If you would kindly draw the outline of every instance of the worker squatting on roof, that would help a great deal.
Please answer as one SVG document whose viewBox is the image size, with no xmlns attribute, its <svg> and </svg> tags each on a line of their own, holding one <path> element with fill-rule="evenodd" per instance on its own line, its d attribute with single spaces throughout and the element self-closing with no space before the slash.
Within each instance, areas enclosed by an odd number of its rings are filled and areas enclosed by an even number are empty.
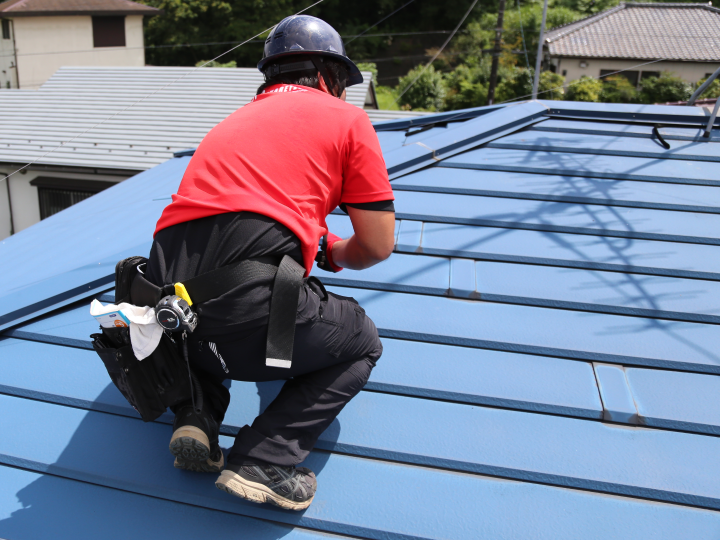
<svg viewBox="0 0 720 540">
<path fill-rule="evenodd" d="M 193 306 L 198 318 L 197 328 L 188 337 L 189 363 L 203 393 L 202 404 L 185 402 L 171 408 L 176 415 L 170 445 L 177 469 L 221 473 L 215 486 L 235 496 L 297 510 L 309 507 L 317 487 L 314 472 L 297 466 L 306 458 L 320 436 L 350 400 L 362 389 L 383 350 L 376 327 L 355 300 L 328 292 L 317 277 L 308 277 L 315 259 L 322 270 L 365 269 L 389 257 L 394 245 L 394 199 L 377 136 L 364 110 L 345 103 L 346 87 L 363 81 L 357 66 L 347 57 L 340 35 L 323 20 L 301 14 L 282 20 L 267 38 L 259 68 L 266 77 L 255 98 L 212 129 L 193 155 L 178 190 L 158 221 L 145 278 L 159 286 L 181 282 L 243 260 L 279 260 L 288 255 L 301 270 L 298 296 L 290 358 L 271 358 L 269 328 L 277 283 L 269 274 L 252 275 L 220 296 Z M 279 394 L 252 424 L 240 428 L 226 461 L 218 443 L 219 429 L 230 399 L 225 379 L 244 381 L 287 380 Z M 327 231 L 326 216 L 339 205 L 349 214 L 355 235 L 343 240 Z"/>
</svg>

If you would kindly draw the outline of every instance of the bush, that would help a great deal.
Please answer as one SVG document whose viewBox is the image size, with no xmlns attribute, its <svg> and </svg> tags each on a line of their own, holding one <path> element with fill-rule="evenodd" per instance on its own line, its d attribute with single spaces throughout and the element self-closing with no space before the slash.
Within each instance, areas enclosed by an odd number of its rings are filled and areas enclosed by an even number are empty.
<svg viewBox="0 0 720 540">
<path fill-rule="evenodd" d="M 532 93 L 533 79 L 533 69 L 519 68 L 511 71 L 497 86 L 496 91 L 495 103 L 497 104 L 517 98 L 521 98 L 524 100 L 530 99 L 530 94 Z"/>
<path fill-rule="evenodd" d="M 442 110 L 446 93 L 445 83 L 442 74 L 438 72 L 431 66 L 423 72 L 424 66 L 420 66 L 408 72 L 408 74 L 400 79 L 397 89 L 398 94 L 415 81 L 413 85 L 403 94 L 399 101 L 402 108 L 417 109 L 432 111 Z"/>
<path fill-rule="evenodd" d="M 705 99 L 716 98 L 720 97 L 720 77 L 713 81 L 710 85 L 698 99 Z M 701 86 L 707 79 L 707 77 L 700 80 L 695 86 L 695 90 Z"/>
<path fill-rule="evenodd" d="M 204 67 L 234 68 L 237 68 L 237 62 L 233 60 L 226 63 L 223 63 L 213 60 Z M 197 67 L 202 66 L 208 61 L 202 60 L 195 64 Z"/>
<path fill-rule="evenodd" d="M 645 103 L 661 103 L 682 101 L 686 101 L 692 95 L 692 85 L 686 82 L 682 79 L 667 71 L 662 73 L 659 77 L 650 77 L 643 80 L 640 96 L 641 101 Z"/>
<path fill-rule="evenodd" d="M 489 75 L 489 67 L 487 70 L 485 65 L 476 63 L 476 65 L 472 66 L 461 64 L 456 69 L 445 75 L 446 94 L 443 110 L 454 110 L 482 106 L 487 105 L 488 91 L 487 79 Z"/>
<path fill-rule="evenodd" d="M 373 82 L 376 87 L 378 83 L 377 81 L 378 71 L 376 63 L 365 63 L 359 62 L 356 64 L 360 71 L 370 71 L 372 74 L 372 78 Z"/>
<path fill-rule="evenodd" d="M 548 71 L 544 71 L 540 75 L 538 87 L 538 99 L 551 100 L 564 100 L 565 90 L 564 86 L 566 78 L 559 74 Z"/>
<path fill-rule="evenodd" d="M 638 99 L 638 93 L 635 87 L 623 75 L 614 75 L 603 79 L 602 90 L 600 97 L 600 101 L 608 103 L 635 103 Z"/>
<path fill-rule="evenodd" d="M 566 90 L 566 99 L 570 101 L 599 102 L 602 89 L 602 82 L 589 76 L 582 76 L 581 78 L 571 82 Z"/>
</svg>

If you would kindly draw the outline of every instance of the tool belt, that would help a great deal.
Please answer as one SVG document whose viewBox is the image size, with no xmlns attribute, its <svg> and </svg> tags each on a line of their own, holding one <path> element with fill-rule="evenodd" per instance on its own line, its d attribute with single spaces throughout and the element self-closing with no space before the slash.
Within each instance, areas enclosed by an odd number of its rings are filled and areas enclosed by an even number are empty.
<svg viewBox="0 0 720 540">
<path fill-rule="evenodd" d="M 144 275 L 147 259 L 143 257 L 133 257 L 120 261 L 116 267 L 116 303 L 128 302 L 134 305 L 156 306 L 170 304 L 167 297 L 181 299 L 183 307 L 194 306 L 215 298 L 248 281 L 260 277 L 275 278 L 271 300 L 266 347 L 266 365 L 281 368 L 291 368 L 297 306 L 305 269 L 287 254 L 282 259 L 278 257 L 261 257 L 240 261 L 176 284 L 159 287 L 147 280 Z M 194 406 L 203 400 L 200 387 L 188 364 L 186 336 L 188 331 L 192 331 L 197 323 L 197 312 L 187 310 L 179 316 L 183 319 L 182 335 L 165 330 L 157 348 L 151 355 L 141 361 L 135 357 L 130 340 L 129 328 L 101 328 L 102 333 L 91 335 L 94 348 L 102 360 L 114 384 L 145 421 L 152 421 L 164 413 L 167 408 L 192 399 Z"/>
</svg>

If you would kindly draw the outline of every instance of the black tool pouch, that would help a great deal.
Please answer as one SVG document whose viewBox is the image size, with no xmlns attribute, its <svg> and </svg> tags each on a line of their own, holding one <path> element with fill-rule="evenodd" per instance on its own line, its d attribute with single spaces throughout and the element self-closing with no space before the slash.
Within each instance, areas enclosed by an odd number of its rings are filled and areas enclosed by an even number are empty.
<svg viewBox="0 0 720 540">
<path fill-rule="evenodd" d="M 191 399 L 192 397 L 188 367 L 180 351 L 180 336 L 175 340 L 165 332 L 154 352 L 149 356 L 141 361 L 136 358 L 131 345 L 129 328 L 100 328 L 101 333 L 91 335 L 93 347 L 103 362 L 113 383 L 146 422 L 153 421 L 165 412 L 167 408 Z M 148 261 L 143 257 L 130 257 L 119 262 L 116 267 L 116 280 L 115 287 L 116 303 L 128 302 L 137 305 L 156 305 L 143 302 L 145 295 L 153 298 L 162 293 L 162 289 L 150 284 L 137 269 Z M 134 294 L 139 284 L 143 285 L 142 290 L 143 294 Z"/>
<path fill-rule="evenodd" d="M 141 361 L 137 359 L 130 344 L 129 328 L 101 328 L 102 333 L 91 335 L 93 347 L 103 362 L 113 383 L 145 422 L 153 421 L 165 412 L 167 408 L 190 399 L 191 391 L 187 368 L 178 349 L 178 345 L 167 334 L 163 334 L 158 346 L 152 354 Z"/>
</svg>

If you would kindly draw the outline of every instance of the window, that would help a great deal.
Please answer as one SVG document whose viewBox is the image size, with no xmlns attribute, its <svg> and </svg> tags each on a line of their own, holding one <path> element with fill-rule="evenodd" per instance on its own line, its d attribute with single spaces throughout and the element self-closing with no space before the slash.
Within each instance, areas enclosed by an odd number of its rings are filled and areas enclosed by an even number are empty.
<svg viewBox="0 0 720 540">
<path fill-rule="evenodd" d="M 11 39 L 10 21 L 7 19 L 2 19 L 2 38 L 5 39 Z"/>
<path fill-rule="evenodd" d="M 660 76 L 660 72 L 656 71 L 642 71 L 640 79 L 641 81 L 648 78 L 653 77 L 658 77 Z"/>
<path fill-rule="evenodd" d="M 45 177 L 37 177 L 29 183 L 38 188 L 38 194 L 41 219 L 44 219 L 96 194 L 115 184 L 111 182 L 82 180 L 75 180 L 63 178 Z"/>
<path fill-rule="evenodd" d="M 125 29 L 125 16 L 92 16 L 94 47 L 122 47 L 126 46 Z"/>
<path fill-rule="evenodd" d="M 633 86 L 637 86 L 639 77 L 639 71 L 624 71 L 616 75 L 622 76 L 628 80 Z M 620 70 L 601 70 L 600 73 L 601 78 L 604 78 L 609 75 L 615 73 Z"/>
</svg>

